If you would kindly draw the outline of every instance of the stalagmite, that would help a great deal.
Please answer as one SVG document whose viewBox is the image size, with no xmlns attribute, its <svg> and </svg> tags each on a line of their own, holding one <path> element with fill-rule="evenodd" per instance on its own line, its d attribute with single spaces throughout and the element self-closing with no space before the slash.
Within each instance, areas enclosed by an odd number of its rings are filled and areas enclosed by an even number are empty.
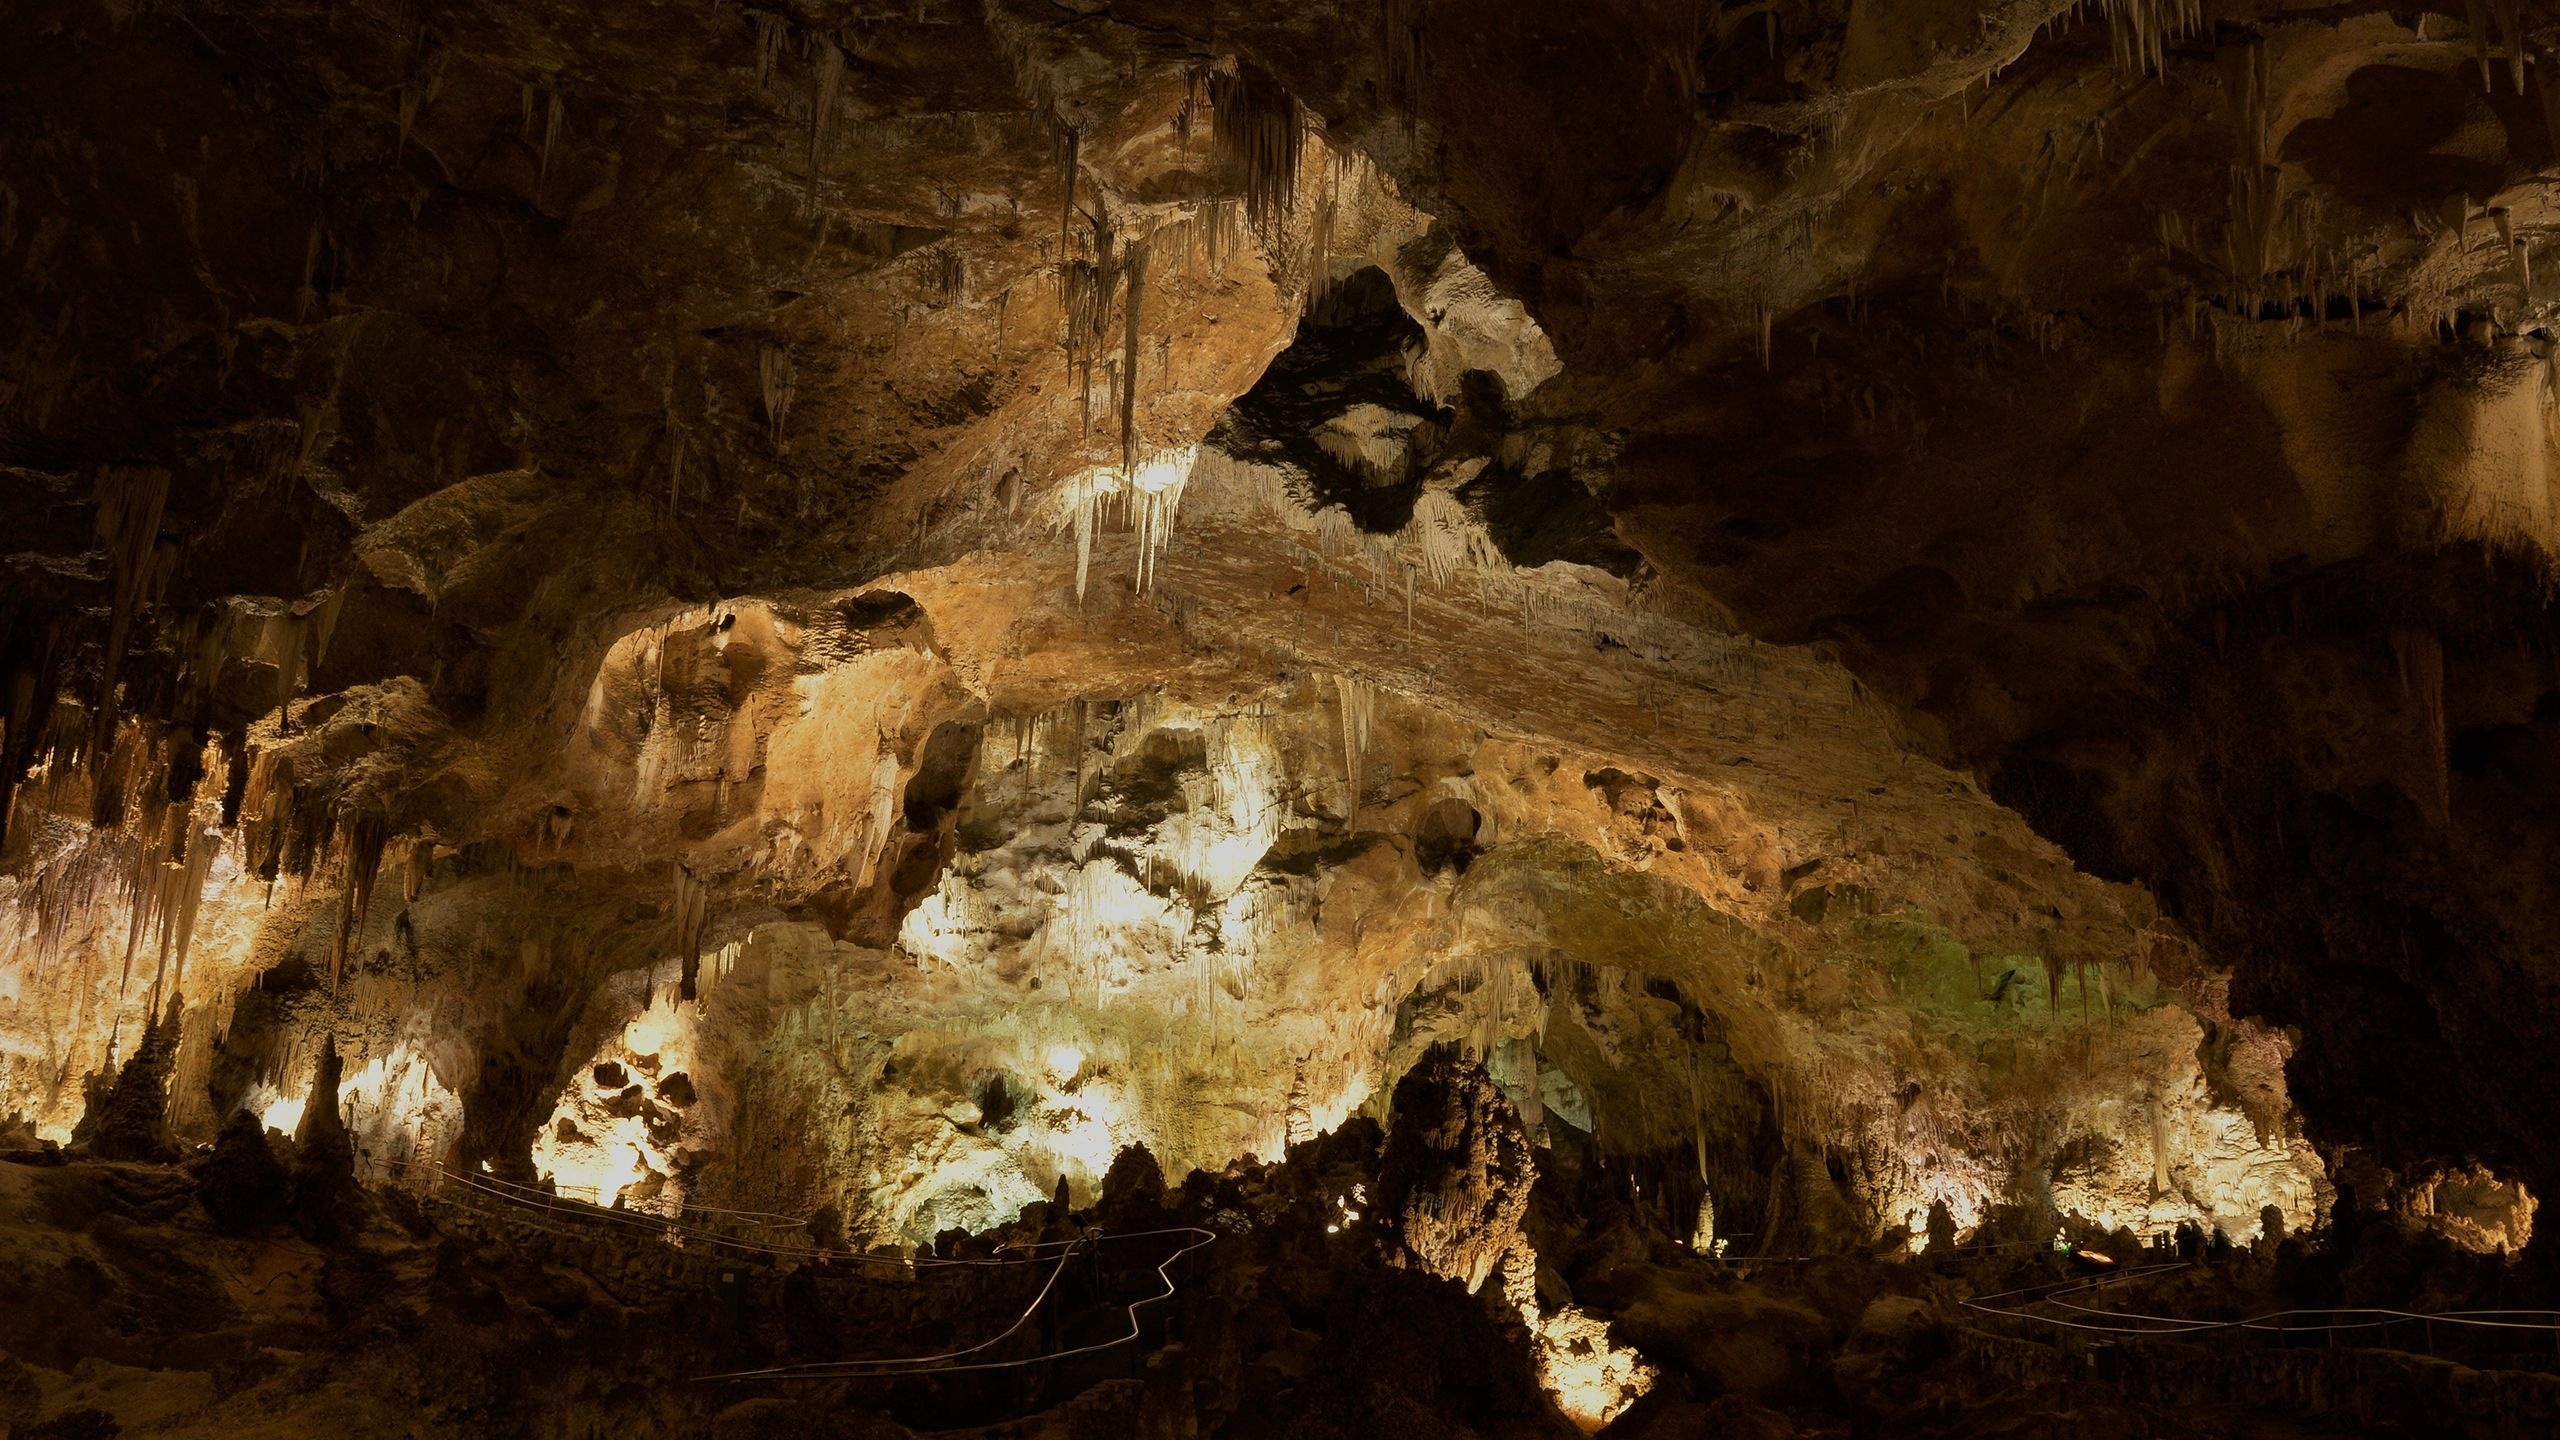
<svg viewBox="0 0 2560 1440">
<path fill-rule="evenodd" d="M 153 1012 L 140 1043 L 117 1075 L 98 1114 L 84 1118 L 83 1132 L 74 1135 L 104 1158 L 139 1161 L 171 1159 L 175 1152 L 167 1120 L 170 1074 L 180 1038 L 181 1006 L 173 998 L 165 1009 Z"/>
<path fill-rule="evenodd" d="M 294 1209 L 299 1226 L 316 1239 L 334 1240 L 356 1224 L 363 1202 L 356 1182 L 354 1145 L 341 1112 L 342 1063 L 333 1034 L 326 1036 L 295 1134 Z"/>
</svg>

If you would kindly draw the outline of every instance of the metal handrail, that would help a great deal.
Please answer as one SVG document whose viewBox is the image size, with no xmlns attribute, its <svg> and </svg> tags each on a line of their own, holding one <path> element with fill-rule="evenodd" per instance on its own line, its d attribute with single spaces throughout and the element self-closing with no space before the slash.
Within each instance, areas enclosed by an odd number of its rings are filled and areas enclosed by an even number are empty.
<svg viewBox="0 0 2560 1440">
<path fill-rule="evenodd" d="M 1022 1328 L 1047 1298 L 1073 1252 L 1073 1243 L 1039 1294 L 1012 1326 L 980 1345 L 938 1356 L 899 1359 L 834 1361 L 694 1377 L 704 1381 L 742 1381 L 869 1378 L 904 1375 L 979 1372 L 1036 1365 L 1112 1349 L 1139 1339 L 1143 1333 L 1139 1310 L 1175 1298 L 1179 1289 L 1170 1272 L 1174 1263 L 1215 1241 L 1216 1233 L 1202 1227 L 1182 1226 L 1150 1231 L 1084 1237 L 1097 1244 L 1104 1240 L 1137 1238 L 1144 1235 L 1187 1234 L 1199 1237 L 1178 1249 L 1155 1267 L 1162 1288 L 1158 1293 L 1133 1300 L 1124 1307 L 1129 1328 L 1127 1334 L 1057 1352 L 1010 1360 L 949 1364 L 939 1362 L 986 1350 Z"/>
</svg>

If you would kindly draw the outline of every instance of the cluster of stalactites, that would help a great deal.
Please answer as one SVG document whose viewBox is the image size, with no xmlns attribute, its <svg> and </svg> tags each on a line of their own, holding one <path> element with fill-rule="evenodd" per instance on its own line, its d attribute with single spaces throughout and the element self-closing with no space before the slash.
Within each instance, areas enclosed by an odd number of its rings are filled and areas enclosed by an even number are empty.
<svg viewBox="0 0 2560 1440">
<path fill-rule="evenodd" d="M 2074 0 L 2070 6 L 2046 24 L 2059 27 L 2075 23 L 2092 4 L 2104 10 L 2109 20 L 2112 53 L 2117 68 L 2131 74 L 2158 74 L 2165 68 L 2166 48 L 2171 40 L 2195 34 L 2203 25 L 2203 0 Z"/>
<path fill-rule="evenodd" d="M 2270 280 L 2280 268 L 2299 267 L 2296 257 L 2310 255 L 2315 270 L 2319 267 L 2307 209 L 2287 206 L 2279 188 L 2280 171 L 2274 157 L 2270 55 L 2262 41 L 2227 49 L 2223 54 L 2224 84 L 2235 146 L 2223 262 L 2245 314 L 2255 318 L 2269 297 Z M 2325 316 L 2325 295 L 2320 306 Z"/>
<path fill-rule="evenodd" d="M 166 561 L 174 554 L 159 546 L 159 528 L 171 478 L 168 471 L 154 467 L 105 467 L 95 482 L 96 535 L 111 561 L 114 589 L 109 636 L 103 659 L 102 702 L 97 712 L 96 745 L 102 750 L 113 722 L 111 701 L 115 691 L 116 676 L 135 610 L 166 575 Z"/>
<path fill-rule="evenodd" d="M 1133 317 L 1123 324 L 1123 350 L 1127 348 L 1126 337 L 1136 331 L 1137 292 L 1144 279 L 1129 270 L 1118 233 L 1097 201 L 1097 211 L 1089 217 L 1084 252 L 1063 255 L 1060 272 L 1063 325 L 1062 341 L 1070 371 L 1081 378 L 1083 401 L 1082 426 L 1089 434 L 1092 422 L 1092 389 L 1095 367 L 1103 357 L 1115 305 L 1124 283 L 1132 283 L 1130 311 Z M 1135 376 L 1123 355 L 1117 383 L 1127 385 Z M 1071 240 L 1076 233 L 1070 226 L 1064 234 Z"/>
<path fill-rule="evenodd" d="M 1212 116 L 1213 157 L 1219 169 L 1241 194 L 1249 223 L 1267 235 L 1275 231 L 1294 204 L 1305 137 L 1305 117 L 1295 97 L 1268 73 L 1246 63 L 1194 72 L 1194 87 L 1205 92 Z"/>
<path fill-rule="evenodd" d="M 151 957 L 149 989 L 154 1005 L 181 992 L 202 898 L 214 864 L 226 843 L 237 842 L 240 869 L 273 881 L 283 872 L 307 881 L 316 869 L 340 867 L 342 883 L 331 954 L 334 984 L 354 934 L 360 932 L 391 829 L 383 810 L 345 794 L 336 776 L 298 778 L 293 755 L 281 748 L 239 753 L 220 736 L 204 744 L 141 720 L 127 719 L 103 753 L 88 756 L 69 743 L 40 763 L 14 809 L 12 829 L 27 834 L 50 818 L 88 823 L 96 842 L 66 851 L 34 877 L 35 951 L 40 964 L 52 961 L 64 938 L 101 905 L 120 901 L 128 910 L 119 994 L 131 992 L 144 956 Z M 414 896 L 419 880 L 415 850 L 405 887 Z M 57 727 L 67 732 L 84 718 L 68 709 Z"/>
<path fill-rule="evenodd" d="M 1089 589 L 1093 540 L 1102 523 L 1117 521 L 1132 526 L 1139 540 L 1135 586 L 1140 595 L 1151 592 L 1162 551 L 1169 542 L 1172 527 L 1197 451 L 1187 446 L 1154 451 L 1127 468 L 1093 465 L 1070 478 L 1065 495 L 1065 522 L 1073 531 L 1077 550 L 1076 593 L 1080 605 Z"/>
<path fill-rule="evenodd" d="M 2503 49 L 2514 92 L 2521 97 L 2526 87 L 2526 39 L 2523 26 L 2524 4 L 2519 0 L 2466 0 L 2465 18 L 2484 90 L 2493 91 L 2492 50 Z M 2550 92 L 2546 81 L 2545 104 L 2550 104 Z"/>
</svg>

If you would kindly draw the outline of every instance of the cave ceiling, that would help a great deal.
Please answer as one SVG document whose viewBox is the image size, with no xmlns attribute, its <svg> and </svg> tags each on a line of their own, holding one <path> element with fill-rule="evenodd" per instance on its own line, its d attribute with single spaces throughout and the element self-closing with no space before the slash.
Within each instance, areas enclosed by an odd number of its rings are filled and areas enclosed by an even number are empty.
<svg viewBox="0 0 2560 1440">
<path fill-rule="evenodd" d="M 1036 3 L 25 3 L 0 28 L 0 787 L 0 1111 L 60 1137 L 147 1026 L 179 1027 L 172 1124 L 204 1136 L 242 1105 L 283 1123 L 334 1038 L 368 1152 L 622 1194 L 834 1209 L 882 1238 L 988 1226 L 1143 1143 L 1174 1173 L 1280 1151 L 1373 1106 L 1435 1045 L 1482 1055 L 1525 1111 L 1777 1225 L 1812 1225 L 1804 1172 L 1870 1234 L 2033 1199 L 2139 1230 L 2315 1216 L 2349 1163 L 2412 1177 L 2475 1162 L 2544 1186 L 2560 977 L 2546 955 L 2560 704 L 2551 597 L 2555 96 L 2560 27 L 2532 7 L 2238 4 Z"/>
</svg>

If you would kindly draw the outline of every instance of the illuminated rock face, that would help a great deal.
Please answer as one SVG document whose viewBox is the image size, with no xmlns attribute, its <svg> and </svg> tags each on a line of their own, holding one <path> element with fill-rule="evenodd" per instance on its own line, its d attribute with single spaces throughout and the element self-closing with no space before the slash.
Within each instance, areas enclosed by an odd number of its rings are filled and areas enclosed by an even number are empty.
<svg viewBox="0 0 2560 1440">
<path fill-rule="evenodd" d="M 2141 1232 L 2311 1223 L 2329 1199 L 2322 1157 L 2362 1144 L 2409 1181 L 2389 1203 L 2512 1248 L 2549 1179 L 2551 820 L 2551 357 L 2533 267 L 2550 136 L 2478 94 L 2462 49 L 2392 18 L 2128 6 L 2121 26 L 2011 3 L 1960 19 L 1821 5 L 1748 36 L 1646 6 L 1401 6 L 1054 11 L 1012 0 L 886 16 L 448 6 L 343 21 L 65 4 L 1 62 L 31 142 L 0 152 L 0 447 L 9 556 L 0 588 L 0 1113 L 62 1140 L 174 1002 L 169 1133 L 201 1142 L 241 1108 L 290 1133 L 326 1038 L 357 1163 L 379 1177 L 446 1162 L 654 1209 L 830 1210 L 866 1239 L 985 1228 L 1145 1144 L 1173 1175 L 1280 1152 L 1386 1100 L 1435 1048 L 1483 1063 L 1535 1141 L 1569 1127 L 1641 1173 L 1662 1209 L 1770 1247 L 1851 1247 L 2019 1212 Z M 98 103 L 97 74 L 149 76 L 158 107 Z"/>
<path fill-rule="evenodd" d="M 2420 1228 L 2435 1229 L 2466 1249 L 2483 1253 L 2516 1254 L 2530 1242 L 2539 1201 L 2521 1186 L 2477 1168 L 2440 1174 L 2413 1190 L 2407 1214 Z"/>
</svg>

